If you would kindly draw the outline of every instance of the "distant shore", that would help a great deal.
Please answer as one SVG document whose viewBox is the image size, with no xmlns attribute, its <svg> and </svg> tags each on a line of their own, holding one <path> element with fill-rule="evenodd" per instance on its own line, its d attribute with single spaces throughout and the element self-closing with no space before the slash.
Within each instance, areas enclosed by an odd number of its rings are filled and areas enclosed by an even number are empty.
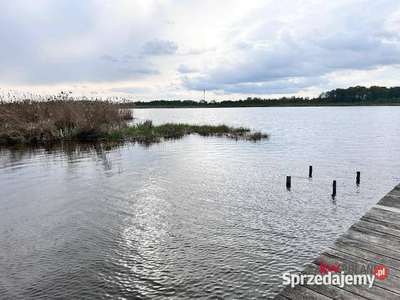
<svg viewBox="0 0 400 300">
<path fill-rule="evenodd" d="M 400 106 L 400 102 L 396 103 L 368 103 L 370 104 L 364 103 L 324 103 L 318 104 L 314 103 L 310 104 L 292 104 L 270 105 L 234 105 L 230 106 L 218 105 L 190 105 L 186 106 L 172 105 L 164 106 L 158 105 L 160 106 L 154 105 L 139 105 L 141 106 L 133 105 L 127 105 L 121 104 L 121 108 L 138 109 L 161 109 L 192 108 L 253 108 L 251 107 L 257 108 L 280 107 L 340 107 L 363 106 Z"/>
<path fill-rule="evenodd" d="M 291 107 L 336 106 L 400 106 L 400 87 L 389 87 L 391 88 L 376 86 L 366 87 L 360 86 L 356 86 L 345 89 L 340 88 L 322 93 L 317 97 L 312 98 L 291 96 L 292 97 L 270 98 L 248 97 L 243 100 L 225 100 L 218 102 L 214 100 L 209 101 L 203 100 L 198 101 L 188 100 L 155 100 L 147 102 L 141 101 L 131 102 L 127 101 L 120 104 L 121 107 L 130 108 L 210 108 L 233 107 Z"/>
</svg>

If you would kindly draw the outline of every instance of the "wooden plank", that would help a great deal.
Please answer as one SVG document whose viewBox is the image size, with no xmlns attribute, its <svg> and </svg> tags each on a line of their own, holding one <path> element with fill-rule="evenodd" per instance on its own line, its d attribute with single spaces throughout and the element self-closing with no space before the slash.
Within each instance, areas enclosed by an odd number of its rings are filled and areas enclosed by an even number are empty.
<svg viewBox="0 0 400 300">
<path fill-rule="evenodd" d="M 303 285 L 308 288 L 326 296 L 333 299 L 350 300 L 365 300 L 366 298 L 346 290 L 342 289 L 339 287 L 332 285 Z M 305 274 L 318 275 L 320 274 L 319 268 L 316 265 L 312 264 L 306 268 L 304 272 Z"/>
<path fill-rule="evenodd" d="M 381 300 L 385 299 L 386 300 L 399 300 L 399 295 L 390 291 L 381 288 L 375 285 L 370 288 L 363 286 L 364 287 L 350 285 L 346 285 L 342 288 L 331 286 L 327 286 L 332 292 L 331 297 L 334 299 L 346 299 L 346 297 L 351 294 L 357 296 L 348 299 L 358 299 L 357 297 L 368 299 Z M 308 274 L 313 274 L 315 275 L 320 274 L 319 266 L 312 264 L 306 268 L 304 272 Z M 314 286 L 318 289 L 323 286 Z M 323 293 L 323 289 L 318 292 Z M 347 294 L 343 293 L 347 291 Z M 311 286 L 308 287 L 311 288 Z"/>
<path fill-rule="evenodd" d="M 336 242 L 336 243 L 341 244 L 348 245 L 374 253 L 390 258 L 397 259 L 400 254 L 400 253 L 395 251 L 383 248 L 379 246 L 374 245 L 370 243 L 369 244 L 358 240 L 346 238 L 347 237 L 341 236 Z"/>
<path fill-rule="evenodd" d="M 386 218 L 385 215 L 380 216 L 380 215 L 375 214 L 373 215 L 368 212 L 361 218 L 366 218 L 375 220 L 387 223 L 387 224 L 391 224 L 395 226 L 400 226 L 400 222 L 399 222 L 396 220 Z"/>
<path fill-rule="evenodd" d="M 329 248 L 331 248 L 338 251 L 350 254 L 350 255 L 362 258 L 375 264 L 378 266 L 381 265 L 387 266 L 391 269 L 395 269 L 400 271 L 400 259 L 396 260 L 382 255 L 354 247 L 336 242 Z"/>
<path fill-rule="evenodd" d="M 382 220 L 399 225 L 400 225 L 400 214 L 398 213 L 388 211 L 380 209 L 374 208 L 370 209 L 365 215 L 367 217 L 374 219 L 378 219 Z"/>
<path fill-rule="evenodd" d="M 376 204 L 378 205 L 373 206 L 367 213 L 368 214 L 376 214 L 391 218 L 397 221 L 399 220 L 400 212 L 398 208 L 394 208 Z"/>
<path fill-rule="evenodd" d="M 342 236 L 352 239 L 358 240 L 381 247 L 387 249 L 399 252 L 400 250 L 400 243 L 397 241 L 393 241 L 383 236 L 382 236 L 375 234 L 370 234 L 370 232 L 366 232 L 366 230 L 363 230 L 358 228 L 354 230 L 352 229 L 349 230 Z"/>
<path fill-rule="evenodd" d="M 348 265 L 356 264 L 367 267 L 370 266 L 370 270 L 371 270 L 370 274 L 373 274 L 374 268 L 382 264 L 366 259 L 368 258 L 363 258 L 344 252 L 335 249 L 329 248 L 322 254 L 325 255 L 329 255 L 330 257 L 334 257 L 342 259 L 348 261 Z M 390 268 L 390 272 L 391 276 L 393 276 L 398 277 L 399 283 L 400 281 L 400 270 L 391 267 L 391 266 L 387 265 L 388 271 Z M 344 266 L 346 265 L 341 265 Z M 356 271 L 355 274 L 357 273 Z"/>
<path fill-rule="evenodd" d="M 379 203 L 369 211 L 332 245 L 301 273 L 315 276 L 320 274 L 320 261 L 325 265 L 340 265 L 340 272 L 346 274 L 366 274 L 373 275 L 376 266 L 383 265 L 388 269 L 388 276 L 382 280 L 375 278 L 373 285 L 370 289 L 367 285 L 347 285 L 340 287 L 329 285 L 299 285 L 293 288 L 289 286 L 283 289 L 276 300 L 291 299 L 314 299 L 318 300 L 323 299 L 359 300 L 370 299 L 379 300 L 386 299 L 391 300 L 400 299 L 400 183 L 394 189 L 381 199 Z"/>
<path fill-rule="evenodd" d="M 368 211 L 367 213 L 372 214 L 382 214 L 385 216 L 393 218 L 398 221 L 398 219 L 400 216 L 400 212 L 397 208 L 393 208 L 393 211 L 389 210 L 391 209 L 391 207 L 385 206 L 377 204 Z"/>
<path fill-rule="evenodd" d="M 364 221 L 365 220 L 359 220 L 350 228 L 362 228 L 370 230 L 389 235 L 391 235 L 400 239 L 400 230 L 394 229 L 377 223 Z"/>
<path fill-rule="evenodd" d="M 394 223 L 387 222 L 384 220 L 372 219 L 365 216 L 363 216 L 360 220 L 368 222 L 373 223 L 379 224 L 386 227 L 398 230 L 400 230 L 400 225 L 392 224 Z"/>
<path fill-rule="evenodd" d="M 390 220 L 389 220 L 383 216 L 376 215 L 372 215 L 367 212 L 361 219 L 366 219 L 373 220 L 381 222 L 385 224 L 390 224 L 388 225 L 393 226 L 397 227 L 400 226 L 400 223 L 396 221 L 394 222 Z"/>
<path fill-rule="evenodd" d="M 397 196 L 397 194 L 392 194 L 390 193 L 381 199 L 378 203 L 378 205 L 392 207 L 400 209 L 400 191 Z"/>
<path fill-rule="evenodd" d="M 376 230 L 371 230 L 364 227 L 361 227 L 353 226 L 347 231 L 355 231 L 359 232 L 375 237 L 382 239 L 386 241 L 389 241 L 399 249 L 400 249 L 400 237 L 395 236 L 387 234 L 387 233 L 375 231 Z"/>
<path fill-rule="evenodd" d="M 400 210 L 399 208 L 387 206 L 377 204 L 372 208 L 380 209 L 382 210 L 389 211 L 393 212 L 398 213 L 400 214 Z"/>
<path fill-rule="evenodd" d="M 397 186 L 390 191 L 387 195 L 391 195 L 398 196 L 400 197 L 400 185 Z"/>
<path fill-rule="evenodd" d="M 345 290 L 332 285 L 307 285 L 307 288 L 314 291 L 319 293 L 331 299 L 350 300 L 365 300 L 366 298 L 361 296 Z"/>
<path fill-rule="evenodd" d="M 312 262 L 319 266 L 321 259 L 324 264 L 331 265 L 352 266 L 355 268 L 347 268 L 347 272 L 344 274 L 360 274 L 360 270 L 364 269 L 368 270 L 368 261 L 367 263 L 346 258 L 342 258 L 342 257 L 327 253 L 324 253 L 317 259 Z M 393 275 L 394 269 L 387 268 L 389 274 L 384 280 L 375 279 L 374 285 L 390 291 L 394 293 L 398 294 L 398 299 L 400 299 L 400 285 L 399 287 L 400 278 Z M 355 286 L 359 288 L 364 288 L 361 286 Z M 365 288 L 369 288 L 367 287 L 363 286 Z"/>
</svg>

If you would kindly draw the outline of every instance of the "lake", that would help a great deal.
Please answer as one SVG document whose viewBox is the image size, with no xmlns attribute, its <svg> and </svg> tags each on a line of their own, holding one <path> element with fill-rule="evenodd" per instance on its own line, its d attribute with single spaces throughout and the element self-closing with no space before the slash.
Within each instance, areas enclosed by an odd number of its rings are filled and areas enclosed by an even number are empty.
<svg viewBox="0 0 400 300">
<path fill-rule="evenodd" d="M 136 144 L 100 145 L 65 143 L 49 147 L 13 147 L 0 149 L 0 293 L 2 299 L 257 299 L 272 298 L 282 287 L 281 273 L 300 271 L 400 181 L 400 107 L 301 107 L 295 108 L 135 109 L 136 123 L 150 118 L 154 123 L 175 122 L 245 126 L 271 134 L 271 138 L 259 142 L 239 141 L 213 137 L 207 138 L 194 135 L 149 146 Z M 292 187 L 289 192 L 285 187 L 286 175 L 292 176 Z M 331 198 L 333 180 L 337 180 L 337 197 Z M 361 183 L 358 187 L 355 181 L 356 171 L 361 171 Z M 308 179 L 308 168 L 311 164 L 314 170 L 313 179 Z"/>
</svg>

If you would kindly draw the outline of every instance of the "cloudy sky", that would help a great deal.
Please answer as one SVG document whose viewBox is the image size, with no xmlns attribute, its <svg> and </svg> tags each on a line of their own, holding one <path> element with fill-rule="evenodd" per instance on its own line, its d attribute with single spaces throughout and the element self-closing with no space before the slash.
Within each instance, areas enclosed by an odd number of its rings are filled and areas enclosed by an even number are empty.
<svg viewBox="0 0 400 300">
<path fill-rule="evenodd" d="M 76 95 L 95 97 L 119 96 L 135 100 L 172 99 L 201 99 L 205 88 L 207 100 L 238 99 L 249 96 L 270 97 L 285 95 L 314 96 L 325 90 L 356 85 L 400 85 L 400 0 L 337 0 L 333 1 L 305 0 L 203 0 L 199 1 L 137 0 L 0 0 L 0 86 L 2 94 L 11 91 L 51 94 L 64 90 L 72 91 Z"/>
</svg>

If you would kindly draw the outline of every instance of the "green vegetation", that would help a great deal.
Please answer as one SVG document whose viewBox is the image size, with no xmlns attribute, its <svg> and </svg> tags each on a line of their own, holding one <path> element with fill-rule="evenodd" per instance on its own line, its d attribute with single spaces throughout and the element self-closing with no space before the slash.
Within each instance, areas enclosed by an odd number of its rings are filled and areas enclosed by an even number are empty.
<svg viewBox="0 0 400 300">
<path fill-rule="evenodd" d="M 256 97 L 249 97 L 244 100 L 233 101 L 229 100 L 225 100 L 220 102 L 212 101 L 208 102 L 203 100 L 199 102 L 191 100 L 186 100 L 182 101 L 178 100 L 169 101 L 165 100 L 158 100 L 147 102 L 137 101 L 139 102 L 128 102 L 120 103 L 121 107 L 152 108 L 174 108 L 227 107 L 264 107 L 297 106 L 357 106 L 380 105 L 400 105 L 400 87 L 385 87 L 373 86 L 369 88 L 361 86 L 358 86 L 345 89 L 337 89 L 323 93 L 319 96 L 311 99 L 300 97 L 284 97 L 277 99 L 264 99 Z"/>
<path fill-rule="evenodd" d="M 37 143 L 73 140 L 130 141 L 144 143 L 158 142 L 164 139 L 175 139 L 194 133 L 204 136 L 216 136 L 255 141 L 269 137 L 259 132 L 252 133 L 246 128 L 235 128 L 224 125 L 213 126 L 209 125 L 167 124 L 156 126 L 149 120 L 143 123 L 129 126 L 125 121 L 133 118 L 132 110 L 120 109 L 118 104 L 110 102 L 81 100 L 82 101 L 66 100 L 38 101 L 26 101 L 8 103 L 0 101 L 0 143 L 6 144 L 25 143 Z"/>
<path fill-rule="evenodd" d="M 150 120 L 148 120 L 142 123 L 132 126 L 125 125 L 117 130 L 111 132 L 111 134 L 114 138 L 144 143 L 149 143 L 158 142 L 164 139 L 177 139 L 189 134 L 198 134 L 202 136 L 210 136 L 225 137 L 237 140 L 241 139 L 244 140 L 256 141 L 267 138 L 269 135 L 258 132 L 251 133 L 250 129 L 242 127 L 236 128 L 225 125 L 218 125 L 214 126 L 210 125 L 192 125 L 179 123 L 179 124 L 168 123 L 162 125 L 154 126 Z"/>
</svg>

